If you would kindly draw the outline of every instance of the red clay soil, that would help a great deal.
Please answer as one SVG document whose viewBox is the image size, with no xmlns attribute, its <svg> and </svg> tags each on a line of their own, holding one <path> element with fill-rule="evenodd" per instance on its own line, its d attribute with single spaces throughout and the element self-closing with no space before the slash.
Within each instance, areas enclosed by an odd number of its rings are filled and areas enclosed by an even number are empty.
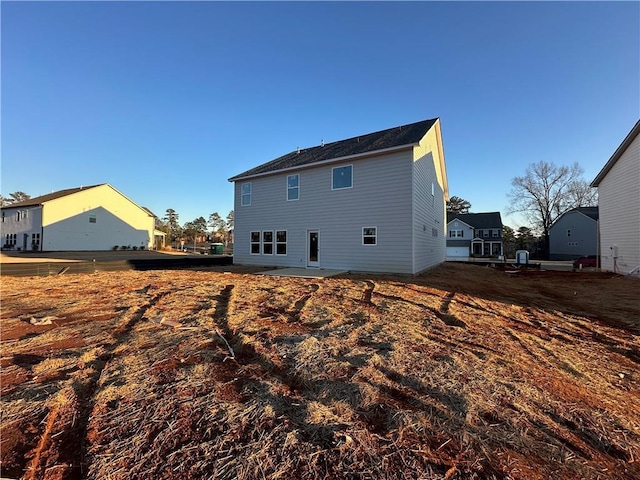
<svg viewBox="0 0 640 480">
<path fill-rule="evenodd" d="M 446 264 L 418 277 L 348 275 L 321 280 L 252 275 L 219 270 L 98 273 L 2 279 L 0 327 L 2 349 L 0 387 L 0 476 L 15 479 L 346 479 L 640 479 L 640 314 L 640 280 L 596 272 L 506 272 L 484 267 Z M 51 325 L 32 325 L 45 317 L 52 320 Z"/>
</svg>

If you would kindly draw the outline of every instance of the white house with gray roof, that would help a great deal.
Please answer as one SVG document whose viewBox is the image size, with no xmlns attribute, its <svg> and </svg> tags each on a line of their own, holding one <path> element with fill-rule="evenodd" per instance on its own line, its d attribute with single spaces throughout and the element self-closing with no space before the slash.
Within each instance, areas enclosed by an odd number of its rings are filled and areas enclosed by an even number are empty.
<svg viewBox="0 0 640 480">
<path fill-rule="evenodd" d="M 500 212 L 466 213 L 457 213 L 447 212 L 447 260 L 456 261 L 465 261 L 472 257 L 479 257 L 496 258 L 501 257 L 504 253 L 502 235 L 502 224 Z"/>
<path fill-rule="evenodd" d="M 446 223 L 445 208 L 448 192 L 443 145 L 439 119 L 432 119 L 304 149 L 299 149 L 228 179 L 235 184 L 234 203 L 234 264 L 334 269 L 354 271 L 415 274 L 445 261 Z"/>
<path fill-rule="evenodd" d="M 148 249 L 154 247 L 154 242 L 163 238 L 156 238 L 155 217 L 149 210 L 136 204 L 109 184 L 103 184 L 62 190 L 11 204 L 1 208 L 1 232 L 3 249 L 38 251 L 70 251 L 105 250 L 124 246 Z"/>
<path fill-rule="evenodd" d="M 598 188 L 599 208 L 599 243 L 602 269 L 627 274 L 640 275 L 640 119 L 634 126 L 592 182 L 590 186 Z"/>
</svg>

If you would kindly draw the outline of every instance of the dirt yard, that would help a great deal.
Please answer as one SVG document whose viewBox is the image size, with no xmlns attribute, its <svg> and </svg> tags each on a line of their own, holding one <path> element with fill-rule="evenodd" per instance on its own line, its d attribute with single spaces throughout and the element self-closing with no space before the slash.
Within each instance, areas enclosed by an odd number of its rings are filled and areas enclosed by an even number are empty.
<svg viewBox="0 0 640 480">
<path fill-rule="evenodd" d="M 208 271 L 105 272 L 45 277 L 3 277 L 1 287 L 1 477 L 18 479 L 467 479 L 640 479 L 640 280 L 592 272 L 547 272 L 509 273 L 485 267 L 446 264 L 419 277 L 353 276 L 315 280 Z"/>
</svg>

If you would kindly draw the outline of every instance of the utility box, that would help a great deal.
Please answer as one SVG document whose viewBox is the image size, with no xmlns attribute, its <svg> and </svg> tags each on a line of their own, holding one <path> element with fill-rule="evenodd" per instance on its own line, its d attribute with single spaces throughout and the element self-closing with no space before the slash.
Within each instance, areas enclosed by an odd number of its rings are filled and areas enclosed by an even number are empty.
<svg viewBox="0 0 640 480">
<path fill-rule="evenodd" d="M 214 243 L 210 245 L 210 253 L 213 254 L 218 255 L 222 255 L 224 246 L 222 243 Z"/>
<path fill-rule="evenodd" d="M 529 261 L 529 252 L 526 250 L 517 250 L 516 253 L 516 264 L 521 265 L 528 265 Z"/>
</svg>

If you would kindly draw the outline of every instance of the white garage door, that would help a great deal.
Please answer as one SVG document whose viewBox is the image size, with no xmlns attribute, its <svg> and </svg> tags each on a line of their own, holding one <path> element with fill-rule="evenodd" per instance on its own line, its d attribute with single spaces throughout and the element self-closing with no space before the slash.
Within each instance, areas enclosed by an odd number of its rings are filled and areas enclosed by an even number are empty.
<svg viewBox="0 0 640 480">
<path fill-rule="evenodd" d="M 468 257 L 469 253 L 469 249 L 466 247 L 447 247 L 447 257 Z"/>
</svg>

